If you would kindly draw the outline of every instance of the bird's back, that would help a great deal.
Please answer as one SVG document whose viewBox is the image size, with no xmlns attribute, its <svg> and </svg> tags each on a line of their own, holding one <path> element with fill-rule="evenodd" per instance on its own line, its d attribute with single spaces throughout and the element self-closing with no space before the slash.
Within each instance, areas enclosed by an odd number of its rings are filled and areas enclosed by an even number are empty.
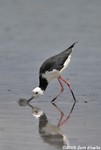
<svg viewBox="0 0 101 150">
<path fill-rule="evenodd" d="M 40 68 L 39 74 L 45 73 L 47 71 L 53 71 L 51 70 L 55 69 L 60 71 L 63 67 L 65 62 L 68 58 L 69 54 L 70 55 L 72 51 L 72 49 L 77 42 L 73 44 L 68 48 L 62 52 L 56 55 L 51 57 L 44 62 Z"/>
</svg>

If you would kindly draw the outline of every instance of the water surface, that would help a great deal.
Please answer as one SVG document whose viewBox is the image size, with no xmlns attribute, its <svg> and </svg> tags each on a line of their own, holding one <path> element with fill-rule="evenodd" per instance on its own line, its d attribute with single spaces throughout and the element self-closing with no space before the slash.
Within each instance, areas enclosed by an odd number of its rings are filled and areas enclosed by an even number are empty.
<svg viewBox="0 0 101 150">
<path fill-rule="evenodd" d="M 78 101 L 71 116 L 65 124 L 61 128 L 62 132 L 66 135 L 68 142 L 71 146 L 87 146 L 91 145 L 92 146 L 101 145 L 101 85 L 101 35 L 101 0 L 94 1 L 78 0 L 59 1 L 61 0 L 50 1 L 40 0 L 35 1 L 31 0 L 8 0 L 10 1 L 0 0 L 0 150 L 22 150 L 35 149 L 39 150 L 56 149 L 56 147 L 44 141 L 40 135 L 38 129 L 39 122 L 32 114 L 32 110 L 29 106 L 21 107 L 18 104 L 18 99 L 22 97 L 28 99 L 32 94 L 32 89 L 38 85 L 38 71 L 41 64 L 48 57 L 58 53 L 68 47 L 74 42 L 79 41 L 74 48 L 70 65 L 63 74 L 64 77 L 69 80 L 73 88 L 76 97 Z M 53 97 L 59 92 L 60 88 L 58 82 L 55 80 L 50 83 L 46 91 L 45 95 L 32 102 L 31 101 L 32 106 L 42 109 L 52 124 L 56 125 L 59 120 L 60 114 L 50 102 Z M 73 100 L 68 88 L 66 87 L 64 93 L 57 99 L 56 103 L 58 106 L 64 113 L 66 117 L 69 113 L 73 104 Z"/>
</svg>

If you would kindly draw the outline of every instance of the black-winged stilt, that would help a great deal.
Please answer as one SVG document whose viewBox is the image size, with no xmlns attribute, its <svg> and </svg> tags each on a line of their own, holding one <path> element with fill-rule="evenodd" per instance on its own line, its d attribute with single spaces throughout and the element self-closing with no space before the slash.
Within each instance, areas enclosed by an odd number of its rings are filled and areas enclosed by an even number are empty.
<svg viewBox="0 0 101 150">
<path fill-rule="evenodd" d="M 39 86 L 33 89 L 33 96 L 27 101 L 31 101 L 34 98 L 38 97 L 39 95 L 43 95 L 43 94 L 51 80 L 57 78 L 61 87 L 61 91 L 60 92 L 51 102 L 54 102 L 57 98 L 64 90 L 64 86 L 63 86 L 62 82 L 66 83 L 70 90 L 73 97 L 74 101 L 76 101 L 76 99 L 74 95 L 73 91 L 70 85 L 66 80 L 61 77 L 61 75 L 60 75 L 63 70 L 67 67 L 70 61 L 72 49 L 77 42 L 74 43 L 68 48 L 62 52 L 56 55 L 51 57 L 44 62 L 43 63 L 40 68 L 39 73 Z"/>
</svg>

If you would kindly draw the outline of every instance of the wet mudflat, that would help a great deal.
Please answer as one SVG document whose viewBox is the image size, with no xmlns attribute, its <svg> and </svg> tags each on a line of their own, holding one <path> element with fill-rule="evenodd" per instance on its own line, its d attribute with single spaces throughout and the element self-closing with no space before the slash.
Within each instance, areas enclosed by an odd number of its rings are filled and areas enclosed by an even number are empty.
<svg viewBox="0 0 101 150">
<path fill-rule="evenodd" d="M 61 133 L 65 138 L 68 146 L 76 146 L 76 148 L 86 146 L 101 146 L 101 69 L 101 16 L 101 1 L 78 1 L 59 1 L 59 0 L 47 2 L 45 0 L 41 1 L 24 0 L 18 1 L 14 0 L 12 1 L 0 0 L 0 150 L 29 150 L 35 149 L 39 150 L 56 149 L 62 149 L 62 140 L 60 135 L 55 137 L 51 136 L 47 136 L 47 141 L 39 128 L 39 119 L 36 119 L 34 111 L 36 107 L 45 114 L 49 123 L 47 131 L 53 131 Z M 58 82 L 55 80 L 50 83 L 44 95 L 33 101 L 29 104 L 25 106 L 19 106 L 18 102 L 19 98 L 30 98 L 32 95 L 32 89 L 38 85 L 38 70 L 42 62 L 47 58 L 63 50 L 71 45 L 74 41 L 80 41 L 74 46 L 71 62 L 68 68 L 63 74 L 64 78 L 69 80 L 73 88 L 77 101 L 77 102 L 69 118 L 68 117 L 74 102 L 68 88 L 65 85 L 65 91 L 56 101 L 56 107 L 50 103 L 52 99 L 57 94 L 60 89 Z M 63 124 L 59 122 L 61 118 L 61 112 L 64 112 L 64 120 L 68 118 Z M 58 130 L 56 125 L 61 125 Z"/>
</svg>

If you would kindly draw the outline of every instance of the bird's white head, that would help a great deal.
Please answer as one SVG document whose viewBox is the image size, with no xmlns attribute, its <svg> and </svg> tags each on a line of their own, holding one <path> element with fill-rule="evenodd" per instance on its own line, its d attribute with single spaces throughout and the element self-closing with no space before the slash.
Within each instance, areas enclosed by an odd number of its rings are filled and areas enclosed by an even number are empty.
<svg viewBox="0 0 101 150">
<path fill-rule="evenodd" d="M 36 87 L 36 88 L 32 90 L 33 94 L 33 95 L 35 98 L 41 95 L 43 95 L 43 91 L 40 87 Z"/>
</svg>

